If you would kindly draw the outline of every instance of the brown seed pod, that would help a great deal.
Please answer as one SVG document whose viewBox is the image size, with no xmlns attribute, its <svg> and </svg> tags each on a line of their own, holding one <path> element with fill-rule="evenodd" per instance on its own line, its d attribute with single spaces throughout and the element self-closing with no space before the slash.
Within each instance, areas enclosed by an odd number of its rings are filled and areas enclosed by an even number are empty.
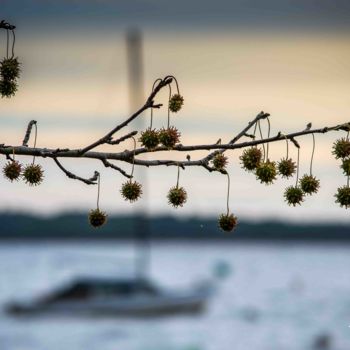
<svg viewBox="0 0 350 350">
<path fill-rule="evenodd" d="M 98 209 L 94 209 L 89 212 L 89 222 L 93 228 L 98 228 L 105 224 L 107 220 L 107 216 L 106 213 L 97 208 Z"/>
<path fill-rule="evenodd" d="M 228 163 L 228 159 L 224 154 L 220 153 L 219 153 L 215 155 L 212 161 L 213 167 L 217 170 L 225 170 L 226 167 Z"/>
<path fill-rule="evenodd" d="M 0 75 L 3 79 L 4 80 L 11 81 L 15 80 L 19 77 L 20 71 L 20 63 L 18 62 L 18 58 L 4 58 L 0 63 Z"/>
<path fill-rule="evenodd" d="M 157 147 L 159 143 L 159 135 L 157 130 L 149 128 L 142 132 L 141 131 L 141 136 L 139 139 L 143 146 L 149 150 L 151 150 Z"/>
<path fill-rule="evenodd" d="M 142 193 L 142 185 L 136 181 L 130 180 L 128 181 L 122 185 L 121 192 L 122 195 L 124 199 L 130 201 L 130 202 L 134 202 L 138 200 L 141 197 Z"/>
<path fill-rule="evenodd" d="M 174 147 L 178 142 L 179 144 L 181 134 L 180 133 L 176 127 L 172 126 L 166 129 L 164 128 L 161 129 L 158 134 L 159 138 L 159 142 L 164 146 L 170 149 Z"/>
<path fill-rule="evenodd" d="M 242 161 L 242 168 L 248 171 L 252 171 L 256 170 L 259 165 L 260 165 L 262 157 L 262 153 L 260 149 L 256 147 L 250 147 L 252 148 L 245 149 L 240 157 L 241 162 Z"/>
<path fill-rule="evenodd" d="M 350 142 L 348 139 L 342 138 L 337 140 L 336 140 L 333 145 L 333 149 L 332 153 L 334 154 L 336 159 L 342 158 L 342 159 L 347 157 L 350 156 Z"/>
<path fill-rule="evenodd" d="M 320 181 L 315 177 L 314 176 L 305 174 L 299 181 L 301 189 L 305 194 L 310 194 L 317 193 L 320 186 Z"/>
<path fill-rule="evenodd" d="M 0 93 L 2 97 L 10 98 L 10 97 L 14 96 L 18 88 L 17 82 L 15 80 L 11 81 L 11 80 L 0 79 Z"/>
<path fill-rule="evenodd" d="M 10 181 L 18 180 L 21 174 L 22 169 L 22 165 L 17 161 L 13 160 L 15 161 L 10 161 L 4 166 L 3 171 L 4 177 L 8 179 Z"/>
<path fill-rule="evenodd" d="M 343 159 L 342 162 L 341 166 L 340 166 L 343 171 L 343 172 L 346 176 L 350 176 L 350 160 L 348 157 L 347 159 Z"/>
<path fill-rule="evenodd" d="M 296 170 L 296 166 L 295 162 L 291 161 L 293 160 L 289 158 L 290 159 L 283 158 L 278 164 L 278 171 L 281 176 L 285 178 L 286 178 L 292 177 Z"/>
<path fill-rule="evenodd" d="M 304 194 L 301 188 L 293 186 L 289 186 L 285 191 L 284 195 L 285 199 L 289 206 L 290 205 L 291 205 L 295 207 L 298 203 L 300 206 L 304 199 Z"/>
<path fill-rule="evenodd" d="M 238 222 L 237 217 L 232 214 L 221 214 L 218 221 L 219 226 L 223 231 L 228 232 L 232 231 L 236 227 Z"/>
<path fill-rule="evenodd" d="M 176 208 L 180 206 L 182 207 L 183 205 L 187 200 L 187 194 L 186 190 L 182 187 L 172 187 L 169 191 L 167 195 L 168 200 L 169 204 L 170 204 Z"/>
<path fill-rule="evenodd" d="M 184 103 L 184 98 L 179 94 L 176 94 L 172 95 L 169 101 L 169 108 L 171 112 L 175 112 L 175 113 L 179 111 L 182 107 Z"/>
<path fill-rule="evenodd" d="M 22 175 L 26 183 L 30 185 L 31 186 L 36 186 L 41 184 L 43 180 L 44 176 L 44 172 L 40 164 L 30 164 L 25 167 Z"/>
<path fill-rule="evenodd" d="M 260 164 L 256 170 L 256 174 L 257 178 L 261 183 L 265 183 L 266 185 L 274 183 L 273 182 L 277 176 L 277 172 L 275 162 L 272 162 L 268 160 L 266 162 L 260 163 Z"/>
<path fill-rule="evenodd" d="M 349 206 L 350 208 L 350 188 L 347 186 L 342 186 L 344 187 L 339 187 L 336 194 L 335 193 L 336 200 L 335 202 L 340 204 L 341 207 L 345 207 L 347 209 Z"/>
</svg>

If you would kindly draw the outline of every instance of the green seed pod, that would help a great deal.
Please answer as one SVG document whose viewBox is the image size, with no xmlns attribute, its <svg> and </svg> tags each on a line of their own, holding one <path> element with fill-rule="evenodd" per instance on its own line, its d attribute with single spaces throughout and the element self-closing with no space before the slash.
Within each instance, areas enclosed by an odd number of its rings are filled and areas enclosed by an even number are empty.
<svg viewBox="0 0 350 350">
<path fill-rule="evenodd" d="M 4 80 L 11 81 L 15 80 L 19 77 L 20 71 L 20 63 L 18 62 L 18 58 L 4 58 L 0 63 L 0 75 L 3 79 Z"/>
<path fill-rule="evenodd" d="M 306 194 L 310 194 L 317 193 L 320 186 L 320 181 L 314 177 L 315 176 L 305 174 L 299 181 L 302 191 Z"/>
<path fill-rule="evenodd" d="M 256 175 L 258 180 L 262 183 L 268 184 L 272 184 L 274 180 L 275 180 L 277 176 L 277 172 L 275 162 L 272 162 L 268 160 L 267 161 L 260 164 L 256 170 Z"/>
<path fill-rule="evenodd" d="M 340 166 L 346 176 L 350 176 L 350 160 L 348 157 L 347 159 L 343 159 L 341 166 Z"/>
<path fill-rule="evenodd" d="M 164 146 L 170 149 L 174 147 L 178 142 L 179 144 L 181 134 L 179 132 L 174 126 L 170 126 L 170 127 L 166 129 L 164 128 L 161 129 L 158 134 L 159 138 L 159 142 Z"/>
<path fill-rule="evenodd" d="M 179 111 L 182 107 L 184 103 L 184 98 L 179 94 L 175 94 L 170 98 L 169 103 L 169 108 L 171 112 L 175 112 L 175 113 Z"/>
<path fill-rule="evenodd" d="M 21 174 L 22 169 L 22 165 L 17 161 L 10 161 L 4 166 L 3 171 L 3 173 L 5 177 L 6 178 L 10 181 L 18 180 Z"/>
<path fill-rule="evenodd" d="M 340 138 L 342 139 L 338 139 L 333 145 L 333 149 L 332 153 L 334 154 L 336 159 L 343 158 L 350 156 L 350 141 L 344 138 Z"/>
<path fill-rule="evenodd" d="M 281 176 L 285 178 L 289 178 L 290 177 L 294 174 L 296 170 L 296 166 L 295 162 L 292 161 L 292 159 L 288 159 L 284 158 L 278 163 L 278 171 Z"/>
<path fill-rule="evenodd" d="M 220 171 L 221 170 L 225 170 L 226 167 L 228 163 L 228 159 L 224 154 L 220 153 L 219 153 L 217 154 L 216 154 L 212 161 L 212 164 L 215 169 Z"/>
<path fill-rule="evenodd" d="M 0 82 L 0 93 L 2 97 L 11 98 L 9 97 L 14 96 L 17 90 L 18 86 L 16 82 L 17 81 L 13 81 L 1 79 Z"/>
<path fill-rule="evenodd" d="M 170 189 L 167 196 L 169 204 L 170 204 L 176 208 L 180 206 L 182 207 L 183 205 L 187 200 L 187 194 L 186 190 L 182 187 L 174 187 Z"/>
<path fill-rule="evenodd" d="M 131 202 L 135 202 L 136 201 L 141 197 L 142 193 L 142 185 L 139 183 L 135 181 L 130 180 L 128 181 L 122 185 L 121 193 L 125 200 L 127 200 Z"/>
<path fill-rule="evenodd" d="M 94 209 L 89 212 L 89 217 L 88 215 L 90 225 L 95 228 L 98 228 L 105 224 L 107 220 L 107 216 L 105 212 L 104 212 L 99 209 Z"/>
<path fill-rule="evenodd" d="M 238 222 L 237 217 L 232 214 L 221 214 L 218 221 L 219 226 L 223 231 L 228 232 L 232 231 L 236 227 Z"/>
<path fill-rule="evenodd" d="M 154 129 L 149 128 L 142 132 L 141 131 L 141 136 L 139 139 L 143 146 L 149 150 L 156 148 L 159 143 L 159 137 L 158 132 Z"/>
<path fill-rule="evenodd" d="M 43 180 L 44 176 L 44 172 L 40 164 L 29 164 L 24 168 L 23 175 L 22 175 L 26 183 L 30 185 L 31 186 L 36 186 L 41 184 Z"/>
<path fill-rule="evenodd" d="M 288 204 L 288 205 L 292 205 L 295 207 L 298 203 L 300 206 L 304 199 L 304 194 L 300 187 L 289 186 L 285 191 L 284 195 L 285 199 Z"/>
<path fill-rule="evenodd" d="M 336 200 L 335 202 L 340 204 L 341 207 L 345 207 L 347 209 L 350 205 L 350 189 L 348 186 L 344 186 L 339 188 L 338 189 L 336 195 L 335 193 Z"/>
<path fill-rule="evenodd" d="M 248 171 L 252 171 L 256 170 L 259 165 L 260 165 L 262 157 L 262 153 L 261 150 L 256 147 L 252 147 L 248 149 L 245 149 L 240 157 L 241 162 L 242 160 L 243 169 L 247 170 Z"/>
</svg>

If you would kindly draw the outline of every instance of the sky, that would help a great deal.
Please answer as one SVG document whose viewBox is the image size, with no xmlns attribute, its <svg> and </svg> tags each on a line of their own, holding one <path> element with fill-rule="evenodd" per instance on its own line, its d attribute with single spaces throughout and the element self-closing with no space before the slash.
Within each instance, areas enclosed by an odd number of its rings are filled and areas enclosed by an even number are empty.
<svg viewBox="0 0 350 350">
<path fill-rule="evenodd" d="M 17 26 L 15 52 L 22 63 L 23 70 L 17 95 L 13 99 L 0 99 L 0 144 L 20 144 L 29 120 L 36 119 L 39 127 L 38 147 L 82 147 L 103 135 L 130 114 L 125 37 L 129 27 L 142 30 L 145 81 L 144 86 L 145 96 L 149 92 L 155 79 L 172 73 L 178 78 L 185 103 L 183 110 L 172 117 L 172 123 L 182 132 L 181 144 L 213 143 L 218 139 L 229 140 L 262 110 L 271 113 L 272 135 L 280 131 L 285 133 L 303 129 L 309 121 L 316 128 L 350 121 L 350 37 L 350 3 L 346 1 L 175 1 L 13 1 L 1 0 L 1 17 Z M 229 172 L 231 177 L 230 208 L 238 217 L 256 220 L 271 218 L 298 221 L 348 221 L 349 212 L 334 204 L 334 192 L 347 182 L 331 153 L 332 143 L 345 132 L 317 135 L 314 173 L 321 181 L 320 193 L 306 200 L 301 207 L 291 208 L 284 203 L 283 190 L 295 181 L 279 179 L 274 186 L 260 185 L 252 174 L 248 174 L 241 168 L 238 151 L 226 152 L 230 159 Z M 65 160 L 63 165 L 82 176 L 90 176 L 95 169 L 101 171 L 101 205 L 110 215 L 145 210 L 151 214 L 192 215 L 218 215 L 226 210 L 227 178 L 219 174 L 210 174 L 203 169 L 189 168 L 181 172 L 180 184 L 187 189 L 189 200 L 183 208 L 175 210 L 167 205 L 166 192 L 176 184 L 176 168 L 135 169 L 135 179 L 143 183 L 145 195 L 139 204 L 124 203 L 118 191 L 125 179 L 119 174 L 88 160 Z M 26 211 L 49 215 L 64 211 L 88 210 L 95 206 L 96 188 L 69 179 L 49 160 L 37 160 L 45 169 L 45 182 L 37 188 L 30 188 L 22 183 L 9 184 L 4 178 L 0 180 L 1 201 L 0 210 Z M 301 145 L 301 174 L 308 172 L 312 142 L 311 136 L 298 139 Z M 270 146 L 270 157 L 277 161 L 286 155 L 285 142 Z M 145 129 L 149 121 L 149 112 L 138 122 L 132 123 L 127 131 Z M 156 128 L 166 124 L 166 109 L 154 113 Z M 0 55 L 5 55 L 6 37 L 4 31 L 0 36 Z M 160 154 L 161 158 L 183 159 L 185 154 Z M 156 100 L 166 104 L 167 93 L 163 91 Z M 122 150 L 132 145 L 127 143 L 107 150 Z M 207 152 L 196 152 L 191 159 L 203 156 Z M 291 155 L 296 158 L 296 150 L 291 147 Z M 31 160 L 18 157 L 24 164 Z M 130 171 L 130 165 L 124 165 L 125 170 Z"/>
</svg>

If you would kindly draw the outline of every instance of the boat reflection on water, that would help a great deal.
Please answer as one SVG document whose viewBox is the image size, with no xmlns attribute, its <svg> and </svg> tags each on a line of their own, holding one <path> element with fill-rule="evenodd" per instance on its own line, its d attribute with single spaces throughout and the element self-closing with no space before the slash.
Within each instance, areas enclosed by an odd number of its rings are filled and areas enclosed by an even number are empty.
<svg viewBox="0 0 350 350">
<path fill-rule="evenodd" d="M 86 278 L 82 278 L 74 281 L 65 286 L 36 299 L 27 301 L 9 303 L 6 307 L 7 312 L 14 315 L 58 314 L 71 315 L 116 316 L 141 317 L 163 315 L 173 315 L 181 313 L 198 313 L 203 311 L 208 301 L 214 290 L 212 282 L 204 282 L 191 288 L 176 291 L 163 289 L 154 284 L 150 280 L 130 279 Z"/>
</svg>

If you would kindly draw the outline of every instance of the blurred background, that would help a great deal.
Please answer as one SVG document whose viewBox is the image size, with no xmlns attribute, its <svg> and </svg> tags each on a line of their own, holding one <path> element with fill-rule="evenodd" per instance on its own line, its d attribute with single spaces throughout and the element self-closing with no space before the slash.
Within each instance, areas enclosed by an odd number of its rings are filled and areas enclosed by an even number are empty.
<svg viewBox="0 0 350 350">
<path fill-rule="evenodd" d="M 232 235 L 224 234 L 217 229 L 217 216 L 226 210 L 226 177 L 190 167 L 181 173 L 180 183 L 188 191 L 188 203 L 176 211 L 167 204 L 166 193 L 176 182 L 176 167 L 135 168 L 135 179 L 144 185 L 144 199 L 132 205 L 123 201 L 119 191 L 124 179 L 120 174 L 89 160 L 64 160 L 64 166 L 81 176 L 90 177 L 95 169 L 101 172 L 101 208 L 109 213 L 110 223 L 98 232 L 88 228 L 86 213 L 95 206 L 97 188 L 68 179 L 51 160 L 38 159 L 45 170 L 45 180 L 40 187 L 30 188 L 21 182 L 10 184 L 4 178 L 0 182 L 0 302 L 5 305 L 9 300 L 36 297 L 81 276 L 129 277 L 141 270 L 143 277 L 176 292 L 179 288 L 191 294 L 197 290 L 193 285 L 210 280 L 214 290 L 206 299 L 203 313 L 141 318 L 16 317 L 0 313 L 0 350 L 77 349 L 175 350 L 248 349 L 350 349 L 350 296 L 349 212 L 335 204 L 334 192 L 347 182 L 331 152 L 333 142 L 345 132 L 316 135 L 314 172 L 321 182 L 320 193 L 307 199 L 300 207 L 290 207 L 284 202 L 283 190 L 295 181 L 280 179 L 272 186 L 261 185 L 241 168 L 238 151 L 227 151 L 231 181 L 231 210 L 239 217 L 240 225 Z M 262 110 L 271 114 L 272 134 L 303 130 L 309 121 L 316 127 L 331 126 L 349 121 L 350 63 L 350 3 L 346 1 L 207 1 L 124 1 L 92 0 L 58 1 L 2 0 L 0 18 L 17 25 L 15 52 L 22 64 L 19 91 L 14 98 L 0 100 L 0 144 L 21 144 L 29 119 L 38 120 L 38 146 L 50 148 L 77 148 L 91 143 L 128 116 L 138 102 L 147 97 L 156 78 L 171 74 L 177 77 L 185 101 L 183 109 L 172 117 L 172 123 L 181 131 L 181 144 L 203 144 L 229 140 Z M 312 147 L 311 135 L 298 139 L 301 145 L 300 174 L 308 173 Z M 271 158 L 276 161 L 285 156 L 285 142 L 270 145 Z M 130 124 L 128 131 L 146 129 L 151 115 L 145 113 L 141 119 Z M 167 110 L 163 108 L 154 112 L 154 127 L 166 126 Z M 117 151 L 132 147 L 132 141 L 100 149 Z M 6 32 L 1 31 L 0 56 L 6 54 Z M 160 158 L 184 159 L 186 154 L 164 154 Z M 136 33 L 140 44 L 133 50 L 129 41 Z M 156 101 L 166 104 L 168 91 L 162 91 Z M 201 158 L 207 152 L 194 152 L 192 159 Z M 291 157 L 296 158 L 296 148 L 290 147 Z M 25 163 L 30 161 L 24 157 L 17 157 Z"/>
</svg>

